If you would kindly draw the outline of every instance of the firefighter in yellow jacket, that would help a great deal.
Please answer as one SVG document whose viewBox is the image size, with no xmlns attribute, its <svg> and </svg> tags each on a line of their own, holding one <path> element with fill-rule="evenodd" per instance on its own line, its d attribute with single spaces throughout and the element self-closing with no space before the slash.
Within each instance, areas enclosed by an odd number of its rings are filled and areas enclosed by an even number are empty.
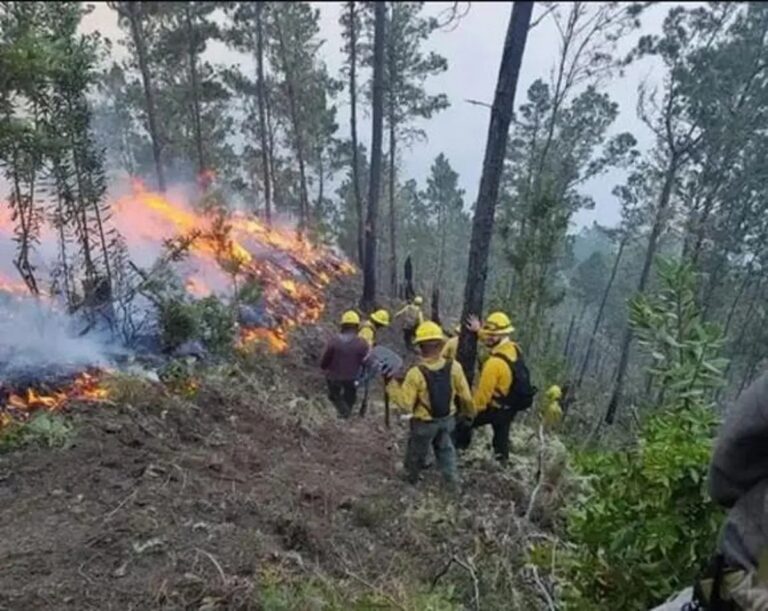
<svg viewBox="0 0 768 611">
<path fill-rule="evenodd" d="M 453 329 L 453 335 L 445 343 L 442 352 L 443 358 L 457 359 L 458 346 L 461 329 L 460 325 L 456 325 Z"/>
<path fill-rule="evenodd" d="M 455 449 L 451 437 L 455 426 L 456 398 L 463 408 L 471 414 L 472 400 L 470 389 L 462 368 L 459 362 L 441 357 L 441 351 L 445 340 L 441 327 L 433 322 L 427 321 L 417 326 L 414 341 L 421 355 L 420 363 L 408 370 L 401 385 L 394 378 L 387 381 L 387 393 L 397 405 L 411 414 L 409 435 L 404 463 L 407 479 L 412 483 L 416 483 L 430 449 L 434 448 L 438 465 L 446 481 L 453 486 L 458 484 Z"/>
<path fill-rule="evenodd" d="M 390 313 L 385 309 L 380 309 L 375 311 L 369 316 L 369 320 L 362 322 L 358 335 L 371 347 L 376 343 L 376 335 L 378 330 L 390 326 Z"/>
<path fill-rule="evenodd" d="M 405 346 L 408 351 L 413 351 L 414 347 L 414 338 L 416 329 L 424 320 L 423 313 L 421 308 L 423 301 L 420 296 L 415 296 L 412 302 L 407 304 L 395 313 L 394 317 L 398 318 L 402 317 L 403 339 Z"/>
<path fill-rule="evenodd" d="M 455 437 L 456 444 L 459 449 L 464 449 L 471 443 L 472 429 L 490 424 L 494 432 L 492 443 L 495 457 L 504 464 L 509 458 L 509 436 L 511 424 L 517 412 L 530 408 L 536 389 L 530 383 L 529 374 L 522 357 L 521 348 L 509 338 L 514 329 L 508 316 L 502 312 L 494 312 L 488 316 L 482 325 L 477 318 L 472 318 L 469 323 L 470 329 L 474 331 L 489 349 L 490 353 L 483 365 L 478 383 L 474 391 L 473 400 L 476 415 L 470 426 L 464 425 L 460 426 Z"/>
</svg>

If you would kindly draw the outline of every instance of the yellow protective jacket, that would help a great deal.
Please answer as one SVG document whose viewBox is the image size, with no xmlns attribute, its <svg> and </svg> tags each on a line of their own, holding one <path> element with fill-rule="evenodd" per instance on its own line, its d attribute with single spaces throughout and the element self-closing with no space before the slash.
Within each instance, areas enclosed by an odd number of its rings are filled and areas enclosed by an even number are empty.
<svg viewBox="0 0 768 611">
<path fill-rule="evenodd" d="M 497 346 L 493 347 L 489 356 L 483 365 L 478 383 L 473 396 L 474 408 L 476 412 L 482 412 L 495 405 L 494 397 L 507 395 L 513 383 L 513 374 L 509 365 L 500 358 L 492 358 L 498 354 L 502 354 L 513 362 L 517 360 L 519 347 L 509 339 L 504 339 Z"/>
<path fill-rule="evenodd" d="M 386 387 L 386 391 L 391 400 L 403 410 L 412 413 L 414 419 L 425 421 L 433 420 L 430 411 L 429 394 L 426 379 L 417 365 L 408 370 L 402 384 L 394 380 L 390 381 Z M 456 408 L 454 398 L 457 397 L 465 410 L 471 413 L 472 407 L 472 395 L 462 367 L 457 361 L 453 361 L 451 368 L 451 384 L 452 388 L 451 409 L 451 414 L 455 413 Z M 433 371 L 437 371 L 445 366 L 446 359 L 439 357 L 431 360 L 422 360 L 420 364 Z"/>
<path fill-rule="evenodd" d="M 375 328 L 372 322 L 368 321 L 364 321 L 357 335 L 367 343 L 369 347 L 373 346 L 375 342 Z"/>
<path fill-rule="evenodd" d="M 459 336 L 449 338 L 445 343 L 441 354 L 443 358 L 449 359 L 456 359 L 458 348 Z"/>
<path fill-rule="evenodd" d="M 393 317 L 398 318 L 401 316 L 405 316 L 406 324 L 410 325 L 417 326 L 423 322 L 423 314 L 420 306 L 413 304 L 407 304 L 396 313 Z"/>
</svg>

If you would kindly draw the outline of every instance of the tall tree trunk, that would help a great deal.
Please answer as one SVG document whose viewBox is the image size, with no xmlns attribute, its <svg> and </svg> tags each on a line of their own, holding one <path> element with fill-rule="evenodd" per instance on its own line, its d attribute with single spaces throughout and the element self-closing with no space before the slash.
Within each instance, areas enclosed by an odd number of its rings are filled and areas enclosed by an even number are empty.
<svg viewBox="0 0 768 611">
<path fill-rule="evenodd" d="M 149 68 L 142 24 L 142 2 L 125 2 L 130 22 L 132 35 L 142 78 L 146 110 L 155 167 L 159 191 L 164 192 L 166 187 L 164 171 L 161 154 L 162 147 L 156 112 L 156 107 L 152 82 Z"/>
<path fill-rule="evenodd" d="M 507 145 L 509 128 L 513 112 L 515 93 L 534 2 L 514 2 L 505 39 L 503 52 L 490 120 L 481 178 L 473 221 L 462 315 L 462 320 L 466 320 L 471 314 L 482 315 L 489 254 L 500 182 Z M 477 346 L 477 336 L 464 327 L 460 337 L 458 357 L 470 382 L 474 376 Z"/>
<path fill-rule="evenodd" d="M 389 152 L 389 169 L 388 176 L 389 186 L 388 190 L 389 194 L 389 231 L 390 253 L 389 263 L 390 285 L 390 296 L 397 297 L 397 255 L 396 232 L 395 188 L 395 160 L 396 154 L 395 149 L 396 143 L 395 126 L 393 121 L 389 126 L 390 145 Z"/>
<path fill-rule="evenodd" d="M 309 207 L 306 171 L 304 155 L 304 148 L 302 127 L 299 117 L 295 89 L 293 79 L 293 66 L 289 65 L 286 45 L 279 15 L 275 14 L 275 22 L 277 27 L 278 39 L 283 67 L 286 79 L 287 89 L 291 119 L 294 133 L 294 142 L 299 169 L 300 179 L 300 201 L 299 236 L 303 236 L 307 228 Z"/>
<path fill-rule="evenodd" d="M 566 339 L 563 350 L 563 358 L 567 360 L 570 350 L 571 343 L 576 320 L 576 316 L 574 313 L 571 317 L 566 335 Z"/>
<path fill-rule="evenodd" d="M 190 78 L 192 87 L 193 119 L 198 167 L 198 174 L 202 177 L 206 168 L 203 143 L 200 102 L 200 95 L 197 68 L 197 35 L 192 21 L 191 6 L 191 2 L 185 2 L 185 19 L 188 47 Z"/>
<path fill-rule="evenodd" d="M 367 217 L 365 229 L 365 248 L 363 290 L 361 305 L 364 310 L 370 310 L 374 305 L 376 297 L 376 225 L 380 187 L 382 152 L 383 118 L 383 86 L 386 7 L 385 2 L 375 2 L 372 104 L 372 142 Z"/>
<path fill-rule="evenodd" d="M 394 43 L 393 38 L 390 34 L 387 38 L 388 88 L 388 125 L 389 131 L 388 180 L 389 186 L 388 190 L 389 202 L 389 244 L 390 248 L 389 271 L 390 297 L 397 297 L 397 259 L 396 226 L 395 194 L 396 176 L 395 172 L 396 158 L 397 123 L 396 116 L 397 112 L 396 105 L 396 93 L 398 76 L 395 70 Z M 394 5 L 390 15 L 390 27 L 394 19 Z"/>
<path fill-rule="evenodd" d="M 602 320 L 609 295 L 613 285 L 628 238 L 624 236 L 621 241 L 614 262 L 608 282 L 604 290 L 595 320 L 590 338 L 588 342 L 585 355 L 580 368 L 576 384 L 577 391 L 581 386 L 591 358 L 595 340 Z"/>
<path fill-rule="evenodd" d="M 318 225 L 322 217 L 322 207 L 324 196 L 324 172 L 322 151 L 320 151 L 318 161 L 318 195 L 315 210 L 315 214 Z"/>
<path fill-rule="evenodd" d="M 350 71 L 349 89 L 350 93 L 350 123 L 352 147 L 352 174 L 354 201 L 357 218 L 357 251 L 359 265 L 364 266 L 364 225 L 363 208 L 359 172 L 359 157 L 357 127 L 357 85 L 356 81 L 357 59 L 357 16 L 356 5 L 355 1 L 348 1 L 350 25 L 350 51 L 349 55 Z"/>
<path fill-rule="evenodd" d="M 752 268 L 751 267 L 746 271 L 745 275 L 733 300 L 729 309 L 723 329 L 723 337 L 727 337 L 737 307 L 745 291 L 749 285 L 752 279 Z"/>
<path fill-rule="evenodd" d="M 435 278 L 435 285 L 439 287 L 443 287 L 443 280 L 445 264 L 447 234 L 446 203 L 441 201 L 438 213 L 438 222 L 440 237 L 439 248 Z"/>
<path fill-rule="evenodd" d="M 678 158 L 675 153 L 671 153 L 652 229 L 650 234 L 643 265 L 637 288 L 638 295 L 644 293 L 658 246 L 658 242 L 665 224 L 665 216 L 668 208 L 677 171 L 678 163 Z M 633 335 L 631 327 L 627 324 L 621 346 L 621 351 L 614 386 L 604 419 L 607 424 L 612 424 L 622 395 Z"/>
<path fill-rule="evenodd" d="M 259 114 L 259 127 L 261 146 L 262 169 L 265 200 L 265 217 L 267 224 L 271 226 L 272 208 L 271 149 L 268 144 L 264 74 L 264 36 L 262 18 L 263 2 L 256 2 L 255 11 L 257 38 L 257 98 Z"/>
<path fill-rule="evenodd" d="M 275 154 L 274 131 L 272 117 L 269 89 L 265 87 L 264 92 L 264 102 L 266 113 L 266 120 L 268 147 L 269 167 L 269 174 L 271 178 L 274 208 L 276 212 L 281 204 L 279 185 L 276 179 L 275 162 Z"/>
</svg>

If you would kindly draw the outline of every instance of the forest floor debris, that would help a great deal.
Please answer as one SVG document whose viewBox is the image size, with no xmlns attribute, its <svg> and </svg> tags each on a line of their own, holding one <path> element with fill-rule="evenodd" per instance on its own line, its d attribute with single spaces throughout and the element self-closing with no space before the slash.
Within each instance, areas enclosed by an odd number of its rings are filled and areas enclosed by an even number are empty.
<svg viewBox="0 0 768 611">
<path fill-rule="evenodd" d="M 291 344 L 302 347 L 278 356 L 254 353 L 204 374 L 193 396 L 172 395 L 156 382 L 129 375 L 108 378 L 113 405 L 76 405 L 66 417 L 68 431 L 65 445 L 47 449 L 31 443 L 0 455 L 0 609 L 204 609 L 381 608 L 398 609 L 495 608 L 546 608 L 541 581 L 525 570 L 528 536 L 555 521 L 564 469 L 555 444 L 547 447 L 544 474 L 531 522 L 524 519 L 539 457 L 534 430 L 518 426 L 513 441 L 517 458 L 507 470 L 492 463 L 483 435 L 463 462 L 464 491 L 459 499 L 448 496 L 433 470 L 416 489 L 404 483 L 399 475 L 405 437 L 405 425 L 397 420 L 391 431 L 384 428 L 381 403 L 375 400 L 366 419 L 336 420 L 315 365 L 325 332 L 317 327 L 297 330 Z"/>
</svg>

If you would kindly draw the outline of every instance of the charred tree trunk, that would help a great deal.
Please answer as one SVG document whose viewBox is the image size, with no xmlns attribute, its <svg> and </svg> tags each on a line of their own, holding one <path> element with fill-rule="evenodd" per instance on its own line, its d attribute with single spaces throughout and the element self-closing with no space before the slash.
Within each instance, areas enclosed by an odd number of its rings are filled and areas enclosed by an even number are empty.
<svg viewBox="0 0 768 611">
<path fill-rule="evenodd" d="M 389 155 L 389 169 L 388 176 L 389 186 L 388 190 L 389 194 L 389 231 L 390 253 L 389 267 L 390 281 L 390 294 L 393 298 L 397 296 L 397 255 L 396 232 L 395 188 L 396 181 L 395 178 L 396 139 L 394 122 L 391 121 L 389 127 L 389 138 L 390 142 Z"/>
<path fill-rule="evenodd" d="M 353 1 L 348 2 L 350 25 L 350 79 L 349 83 L 350 97 L 350 124 L 352 148 L 352 175 L 354 200 L 357 217 L 357 251 L 359 264 L 363 267 L 365 254 L 364 247 L 364 229 L 363 206 L 360 183 L 359 171 L 359 159 L 357 125 L 357 84 L 356 80 L 357 60 L 357 32 L 356 28 L 357 18 L 356 3 Z"/>
<path fill-rule="evenodd" d="M 591 358 L 595 340 L 602 320 L 609 295 L 613 285 L 628 238 L 624 237 L 621 241 L 614 262 L 608 282 L 604 290 L 595 320 L 590 338 L 588 342 L 585 355 L 581 365 L 576 383 L 576 390 L 580 389 Z"/>
<path fill-rule="evenodd" d="M 272 207 L 271 148 L 268 143 L 264 73 L 264 35 L 261 14 L 264 5 L 259 1 L 255 7 L 257 38 L 257 97 L 259 116 L 259 125 L 263 179 L 265 199 L 265 217 L 267 224 L 271 225 Z"/>
<path fill-rule="evenodd" d="M 440 305 L 439 307 L 440 293 L 439 288 L 435 287 L 432 292 L 431 301 L 431 320 L 436 323 L 441 325 L 440 313 L 439 315 Z"/>
<path fill-rule="evenodd" d="M 489 254 L 499 189 L 507 145 L 509 128 L 513 112 L 515 93 L 534 2 L 514 2 L 507 30 L 491 115 L 479 189 L 473 221 L 462 315 L 462 320 L 466 320 L 471 314 L 482 315 Z M 474 378 L 477 344 L 477 336 L 464 327 L 460 336 L 458 357 L 470 382 Z"/>
<path fill-rule="evenodd" d="M 152 144 L 153 156 L 159 191 L 164 192 L 166 187 L 163 164 L 161 154 L 162 147 L 156 112 L 156 107 L 152 82 L 149 68 L 142 24 L 142 2 L 125 2 L 130 23 L 132 36 L 136 50 L 139 67 L 142 77 L 148 125 Z"/>
<path fill-rule="evenodd" d="M 413 281 L 413 269 L 411 257 L 409 254 L 405 261 L 404 268 L 405 287 L 404 288 L 404 299 L 407 301 L 411 301 L 415 295 L 415 291 Z"/>
<path fill-rule="evenodd" d="M 637 293 L 644 293 L 647 284 L 660 237 L 665 224 L 665 216 L 668 208 L 677 171 L 678 161 L 677 155 L 673 152 L 670 157 L 652 229 L 650 234 L 643 265 L 637 288 Z M 605 423 L 613 424 L 620 399 L 621 400 L 633 335 L 631 327 L 627 325 L 622 342 L 620 354 L 614 386 L 605 416 Z"/>
<path fill-rule="evenodd" d="M 191 7 L 189 1 L 185 5 L 185 22 L 187 35 L 190 77 L 192 89 L 193 118 L 199 177 L 203 175 L 206 168 L 205 162 L 202 131 L 202 125 L 200 103 L 199 81 L 197 70 L 197 41 L 196 32 L 192 20 Z"/>
<path fill-rule="evenodd" d="M 380 1 L 375 3 L 374 43 L 373 62 L 372 119 L 372 142 L 367 217 L 365 229 L 365 252 L 362 304 L 363 310 L 370 310 L 374 305 L 376 297 L 376 225 L 380 187 L 382 152 L 383 118 L 383 76 L 384 68 L 386 4 Z"/>
</svg>

